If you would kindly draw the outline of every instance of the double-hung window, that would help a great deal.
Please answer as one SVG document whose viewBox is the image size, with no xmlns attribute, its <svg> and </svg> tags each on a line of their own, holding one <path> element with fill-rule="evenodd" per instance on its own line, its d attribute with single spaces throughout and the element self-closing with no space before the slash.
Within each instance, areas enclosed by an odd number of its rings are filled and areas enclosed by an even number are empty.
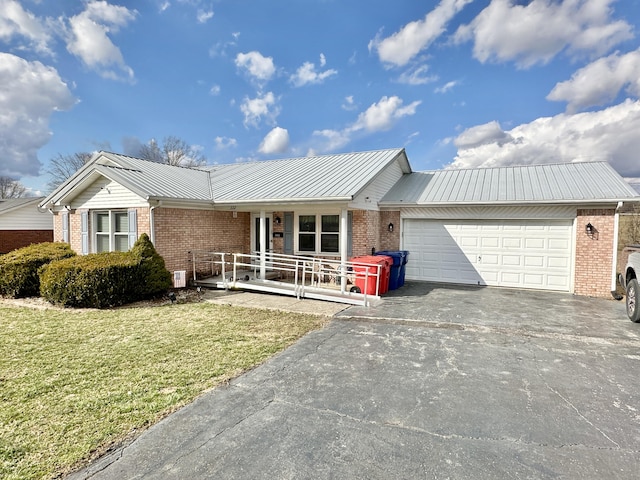
<svg viewBox="0 0 640 480">
<path fill-rule="evenodd" d="M 302 253 L 339 253 L 339 239 L 340 215 L 328 215 L 318 214 L 316 215 L 298 215 L 298 222 L 297 226 L 298 234 L 298 251 Z"/>
<path fill-rule="evenodd" d="M 116 251 L 127 251 L 129 248 L 129 220 L 127 211 L 97 211 L 94 216 L 95 234 L 95 252 Z"/>
</svg>

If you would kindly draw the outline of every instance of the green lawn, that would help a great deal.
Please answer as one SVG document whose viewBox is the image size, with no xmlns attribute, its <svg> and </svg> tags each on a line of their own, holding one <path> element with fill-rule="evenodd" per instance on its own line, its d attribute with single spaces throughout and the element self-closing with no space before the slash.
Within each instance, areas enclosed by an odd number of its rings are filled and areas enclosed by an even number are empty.
<svg viewBox="0 0 640 480">
<path fill-rule="evenodd" d="M 50 478 L 67 472 L 130 435 L 134 435 L 169 413 L 188 403 L 203 392 L 262 362 L 311 330 L 321 327 L 326 319 L 320 317 L 200 303 L 87 311 L 52 309 L 41 310 L 0 304 L 0 479 Z"/>
</svg>

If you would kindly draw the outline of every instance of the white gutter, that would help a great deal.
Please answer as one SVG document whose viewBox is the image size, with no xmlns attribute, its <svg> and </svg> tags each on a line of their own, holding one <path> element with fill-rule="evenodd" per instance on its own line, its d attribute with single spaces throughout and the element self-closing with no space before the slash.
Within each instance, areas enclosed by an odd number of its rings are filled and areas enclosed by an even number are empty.
<svg viewBox="0 0 640 480">
<path fill-rule="evenodd" d="M 618 300 L 622 298 L 621 296 L 616 293 L 617 287 L 617 267 L 618 251 L 619 229 L 619 209 L 623 206 L 623 202 L 619 201 L 615 210 L 613 239 L 612 266 L 611 291 L 612 296 Z"/>
</svg>

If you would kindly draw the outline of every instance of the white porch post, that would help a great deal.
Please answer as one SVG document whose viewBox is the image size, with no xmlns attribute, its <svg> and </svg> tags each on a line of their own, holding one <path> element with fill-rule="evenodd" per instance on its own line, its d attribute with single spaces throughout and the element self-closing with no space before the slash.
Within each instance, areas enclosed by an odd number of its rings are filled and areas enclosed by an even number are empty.
<svg viewBox="0 0 640 480">
<path fill-rule="evenodd" d="M 348 260 L 348 212 L 346 208 L 341 210 L 340 221 L 340 247 L 339 247 L 341 259 L 341 293 L 346 293 L 347 279 L 346 275 L 347 271 L 346 264 Z"/>
<path fill-rule="evenodd" d="M 260 222 L 259 220 L 260 228 L 260 277 L 263 282 L 266 277 L 266 261 L 267 245 L 266 218 L 266 213 L 263 209 L 260 212 Z"/>
</svg>

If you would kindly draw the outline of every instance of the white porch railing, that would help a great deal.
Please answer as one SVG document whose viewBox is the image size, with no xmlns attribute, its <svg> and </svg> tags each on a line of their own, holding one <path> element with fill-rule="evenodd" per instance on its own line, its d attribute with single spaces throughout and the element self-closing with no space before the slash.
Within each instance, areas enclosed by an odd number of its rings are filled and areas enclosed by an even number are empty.
<svg viewBox="0 0 640 480">
<path fill-rule="evenodd" d="M 193 285 L 212 286 L 218 288 L 252 290 L 295 296 L 299 299 L 312 298 L 366 306 L 372 301 L 380 298 L 380 279 L 382 272 L 381 265 L 358 262 L 342 262 L 337 259 L 280 254 L 268 252 L 265 257 L 265 278 L 260 278 L 261 255 L 254 254 L 190 251 Z"/>
</svg>

